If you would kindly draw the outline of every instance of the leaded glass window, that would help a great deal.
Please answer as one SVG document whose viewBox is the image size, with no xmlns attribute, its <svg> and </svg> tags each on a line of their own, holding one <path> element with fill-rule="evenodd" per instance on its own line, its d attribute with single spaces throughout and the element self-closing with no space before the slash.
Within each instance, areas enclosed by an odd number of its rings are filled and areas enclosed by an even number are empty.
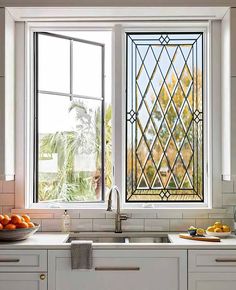
<svg viewBox="0 0 236 290">
<path fill-rule="evenodd" d="M 126 33 L 127 69 L 127 104 L 126 127 L 127 134 L 126 147 L 126 202 L 142 202 L 146 201 L 161 202 L 200 202 L 204 201 L 203 182 L 204 171 L 203 160 L 203 41 L 203 33 L 188 33 L 184 32 L 156 33 Z"/>
</svg>

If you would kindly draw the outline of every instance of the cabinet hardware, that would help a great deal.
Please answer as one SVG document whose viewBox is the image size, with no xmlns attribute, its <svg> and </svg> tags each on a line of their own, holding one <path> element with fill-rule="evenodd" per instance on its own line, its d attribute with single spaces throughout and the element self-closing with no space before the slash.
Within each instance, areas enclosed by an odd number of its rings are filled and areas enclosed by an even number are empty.
<svg viewBox="0 0 236 290">
<path fill-rule="evenodd" d="M 0 263 L 16 263 L 20 262 L 20 259 L 0 259 Z"/>
<path fill-rule="evenodd" d="M 46 275 L 45 274 L 41 274 L 40 277 L 41 280 L 45 280 L 46 279 Z"/>
<path fill-rule="evenodd" d="M 95 267 L 95 271 L 139 271 L 140 269 L 140 267 Z"/>
<path fill-rule="evenodd" d="M 236 262 L 236 259 L 215 259 L 215 262 Z"/>
</svg>

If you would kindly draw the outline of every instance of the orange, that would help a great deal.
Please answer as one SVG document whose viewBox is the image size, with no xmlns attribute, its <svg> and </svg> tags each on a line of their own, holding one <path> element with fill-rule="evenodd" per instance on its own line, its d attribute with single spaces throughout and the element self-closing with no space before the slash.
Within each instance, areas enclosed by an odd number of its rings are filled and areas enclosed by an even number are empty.
<svg viewBox="0 0 236 290">
<path fill-rule="evenodd" d="M 31 220 L 29 216 L 30 215 L 25 214 L 23 215 L 22 216 L 25 222 L 29 223 L 30 221 L 31 223 Z"/>
<path fill-rule="evenodd" d="M 16 225 L 10 223 L 8 224 L 4 227 L 4 229 L 11 230 L 15 230 L 16 229 Z"/>
<path fill-rule="evenodd" d="M 17 223 L 16 228 L 28 228 L 29 227 L 27 223 L 26 222 L 22 222 L 18 224 Z"/>
<path fill-rule="evenodd" d="M 2 219 L 3 221 L 4 217 L 3 215 L 2 215 L 0 215 L 0 223 Z"/>
<path fill-rule="evenodd" d="M 12 215 L 11 218 L 11 223 L 13 224 L 17 224 L 22 222 L 20 221 L 22 221 L 20 216 L 15 214 L 16 215 Z"/>
<path fill-rule="evenodd" d="M 0 230 L 4 229 L 3 228 L 3 226 L 0 222 Z"/>
<path fill-rule="evenodd" d="M 28 222 L 29 229 L 30 228 L 36 227 L 35 226 L 33 222 L 32 222 Z"/>
<path fill-rule="evenodd" d="M 25 222 L 25 220 L 22 216 L 21 218 L 21 222 Z"/>
<path fill-rule="evenodd" d="M 10 221 L 10 220 L 9 216 L 5 215 L 3 220 L 1 220 L 1 224 L 4 226 L 6 226 Z"/>
</svg>

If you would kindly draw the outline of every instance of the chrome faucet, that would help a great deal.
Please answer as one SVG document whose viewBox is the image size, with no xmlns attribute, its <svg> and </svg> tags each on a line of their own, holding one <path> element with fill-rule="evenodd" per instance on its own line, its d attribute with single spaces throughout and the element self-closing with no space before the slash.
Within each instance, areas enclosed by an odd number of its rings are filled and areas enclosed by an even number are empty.
<svg viewBox="0 0 236 290">
<path fill-rule="evenodd" d="M 119 190 L 117 186 L 113 186 L 110 190 L 109 193 L 108 204 L 107 211 L 112 211 L 112 194 L 114 190 L 116 192 L 117 202 L 117 207 L 115 221 L 115 233 L 122 233 L 122 223 L 121 225 L 122 220 L 127 220 L 127 215 L 123 214 L 120 213 L 120 194 Z"/>
</svg>

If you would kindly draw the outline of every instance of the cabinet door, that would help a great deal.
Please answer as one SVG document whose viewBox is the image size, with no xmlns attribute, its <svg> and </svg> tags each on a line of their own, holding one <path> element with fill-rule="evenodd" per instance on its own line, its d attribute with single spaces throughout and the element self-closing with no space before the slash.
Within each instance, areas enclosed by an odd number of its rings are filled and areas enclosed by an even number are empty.
<svg viewBox="0 0 236 290">
<path fill-rule="evenodd" d="M 189 273 L 189 285 L 188 290 L 229 290 L 236 289 L 236 278 L 235 273 Z"/>
<path fill-rule="evenodd" d="M 146 250 L 117 250 L 111 251 L 107 250 L 94 250 L 93 255 L 93 260 L 94 266 L 92 270 L 71 270 L 71 262 L 70 251 L 52 251 L 49 251 L 49 282 L 48 286 L 50 290 L 63 290 L 67 289 L 74 290 L 120 290 L 124 289 L 147 290 L 187 290 L 187 255 L 186 251 Z"/>
<path fill-rule="evenodd" d="M 47 282 L 46 273 L 45 275 L 45 279 L 41 281 L 40 276 L 42 274 L 36 273 L 0 273 L 0 290 L 47 290 Z"/>
</svg>

